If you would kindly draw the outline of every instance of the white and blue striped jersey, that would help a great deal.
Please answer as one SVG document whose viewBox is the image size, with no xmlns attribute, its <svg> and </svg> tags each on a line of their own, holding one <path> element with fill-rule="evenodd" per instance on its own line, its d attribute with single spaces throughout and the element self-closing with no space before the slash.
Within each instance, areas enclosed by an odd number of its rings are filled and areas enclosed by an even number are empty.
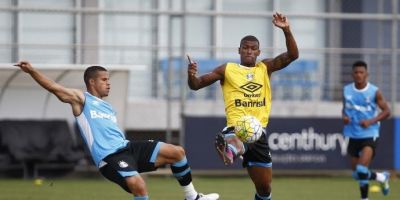
<svg viewBox="0 0 400 200">
<path fill-rule="evenodd" d="M 380 122 L 373 124 L 366 128 L 360 127 L 360 121 L 372 118 L 376 116 L 378 111 L 376 101 L 376 94 L 378 90 L 378 87 L 372 84 L 368 83 L 366 87 L 360 90 L 356 88 L 354 82 L 345 86 L 343 92 L 344 114 L 350 118 L 350 123 L 345 125 L 343 131 L 345 136 L 356 139 L 363 138 L 379 137 L 379 132 Z"/>
<path fill-rule="evenodd" d="M 89 149 L 95 163 L 99 168 L 99 162 L 107 156 L 126 146 L 128 142 L 125 137 L 124 133 L 120 130 L 117 124 L 116 114 L 111 105 L 107 102 L 101 99 L 94 96 L 87 92 L 84 93 L 85 99 L 82 113 L 76 117 L 77 122 L 79 126 L 81 134 L 85 141 Z"/>
</svg>

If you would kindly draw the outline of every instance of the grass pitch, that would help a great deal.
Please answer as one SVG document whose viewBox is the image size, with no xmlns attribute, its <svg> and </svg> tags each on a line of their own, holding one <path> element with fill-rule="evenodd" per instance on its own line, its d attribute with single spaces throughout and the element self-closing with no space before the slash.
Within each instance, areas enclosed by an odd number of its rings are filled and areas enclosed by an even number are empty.
<svg viewBox="0 0 400 200">
<path fill-rule="evenodd" d="M 41 185 L 35 185 L 33 180 L 0 179 L 0 200 L 112 200 L 133 200 L 132 196 L 121 189 L 115 184 L 103 179 L 45 179 Z M 306 178 L 302 177 L 284 178 L 278 177 L 273 179 L 273 199 L 276 200 L 346 200 L 359 199 L 358 183 L 350 178 Z M 225 178 L 221 177 L 204 177 L 194 176 L 194 183 L 198 191 L 205 193 L 214 192 L 218 192 L 221 196 L 220 200 L 252 200 L 254 195 L 254 190 L 252 182 L 246 177 L 229 177 Z M 183 200 L 183 193 L 177 182 L 171 176 L 161 177 L 148 176 L 146 180 L 151 200 Z M 400 200 L 400 183 L 396 180 L 391 180 L 391 193 L 385 197 L 379 192 L 370 192 L 370 200 Z M 377 185 L 374 181 L 369 185 Z"/>
</svg>

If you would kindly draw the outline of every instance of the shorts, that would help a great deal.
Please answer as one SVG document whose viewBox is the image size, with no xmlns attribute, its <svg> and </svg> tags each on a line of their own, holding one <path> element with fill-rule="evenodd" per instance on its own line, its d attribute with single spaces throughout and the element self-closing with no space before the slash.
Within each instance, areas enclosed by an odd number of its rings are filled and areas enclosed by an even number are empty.
<svg viewBox="0 0 400 200">
<path fill-rule="evenodd" d="M 350 138 L 349 143 L 347 148 L 347 152 L 351 157 L 355 157 L 359 158 L 361 152 L 364 147 L 369 146 L 372 148 L 373 152 L 373 158 L 375 155 L 375 151 L 376 147 L 378 144 L 378 138 L 366 138 L 358 139 Z"/>
<path fill-rule="evenodd" d="M 153 171 L 157 169 L 155 162 L 162 142 L 150 140 L 148 141 L 133 141 L 129 142 L 125 148 L 121 149 L 114 153 L 107 156 L 103 160 L 104 165 L 99 169 L 102 175 L 109 180 L 121 186 L 125 190 L 130 193 L 131 193 L 126 183 L 125 178 L 126 177 L 138 175 L 139 173 Z"/>
<path fill-rule="evenodd" d="M 262 167 L 272 167 L 272 160 L 270 151 L 267 140 L 266 134 L 265 130 L 264 133 L 256 142 L 252 143 L 244 143 L 246 150 L 244 154 L 243 155 L 243 161 L 242 166 L 246 168 L 247 167 L 255 166 Z"/>
<path fill-rule="evenodd" d="M 245 149 L 245 153 L 242 155 L 243 159 L 242 166 L 245 168 L 253 166 L 264 167 L 272 167 L 272 160 L 270 151 L 267 140 L 266 134 L 266 130 L 264 129 L 263 128 L 263 133 L 261 137 L 256 142 L 252 143 L 244 143 Z M 225 133 L 226 134 L 234 134 L 232 130 L 231 132 Z M 226 127 L 223 129 L 225 130 L 228 128 Z"/>
</svg>

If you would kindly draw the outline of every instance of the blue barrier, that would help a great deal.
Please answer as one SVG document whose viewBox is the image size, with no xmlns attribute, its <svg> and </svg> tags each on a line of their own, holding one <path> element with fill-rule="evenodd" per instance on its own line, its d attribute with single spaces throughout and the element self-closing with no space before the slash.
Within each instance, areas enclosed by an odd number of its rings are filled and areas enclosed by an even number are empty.
<svg viewBox="0 0 400 200">
<path fill-rule="evenodd" d="M 395 118 L 394 133 L 394 148 L 395 146 L 394 153 L 394 161 L 395 169 L 398 170 L 400 169 L 400 118 Z"/>
</svg>

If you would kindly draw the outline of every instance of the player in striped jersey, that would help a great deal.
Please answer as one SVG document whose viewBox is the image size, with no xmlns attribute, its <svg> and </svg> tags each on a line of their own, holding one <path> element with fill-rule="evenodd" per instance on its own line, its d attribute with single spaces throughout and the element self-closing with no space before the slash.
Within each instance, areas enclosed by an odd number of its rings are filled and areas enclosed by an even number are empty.
<svg viewBox="0 0 400 200">
<path fill-rule="evenodd" d="M 117 121 L 115 112 L 110 104 L 102 99 L 108 96 L 110 89 L 110 83 L 108 71 L 104 68 L 100 66 L 92 66 L 87 68 L 84 73 L 84 79 L 87 89 L 87 93 L 77 89 L 67 88 L 51 80 L 38 70 L 32 67 L 30 63 L 25 61 L 21 61 L 15 65 L 27 73 L 39 84 L 44 88 L 58 97 L 60 101 L 71 105 L 72 112 L 76 119 L 80 129 L 81 134 L 89 149 L 95 164 L 99 169 L 102 175 L 111 181 L 119 185 L 126 191 L 133 194 L 135 200 L 149 200 L 146 184 L 139 173 L 143 172 L 154 171 L 159 167 L 164 165 L 169 164 L 173 174 L 181 185 L 185 194 L 185 200 L 215 200 L 219 198 L 219 195 L 215 193 L 204 195 L 196 191 L 192 183 L 191 171 L 183 147 L 156 141 L 128 141 L 123 133 L 117 125 Z"/>
</svg>

